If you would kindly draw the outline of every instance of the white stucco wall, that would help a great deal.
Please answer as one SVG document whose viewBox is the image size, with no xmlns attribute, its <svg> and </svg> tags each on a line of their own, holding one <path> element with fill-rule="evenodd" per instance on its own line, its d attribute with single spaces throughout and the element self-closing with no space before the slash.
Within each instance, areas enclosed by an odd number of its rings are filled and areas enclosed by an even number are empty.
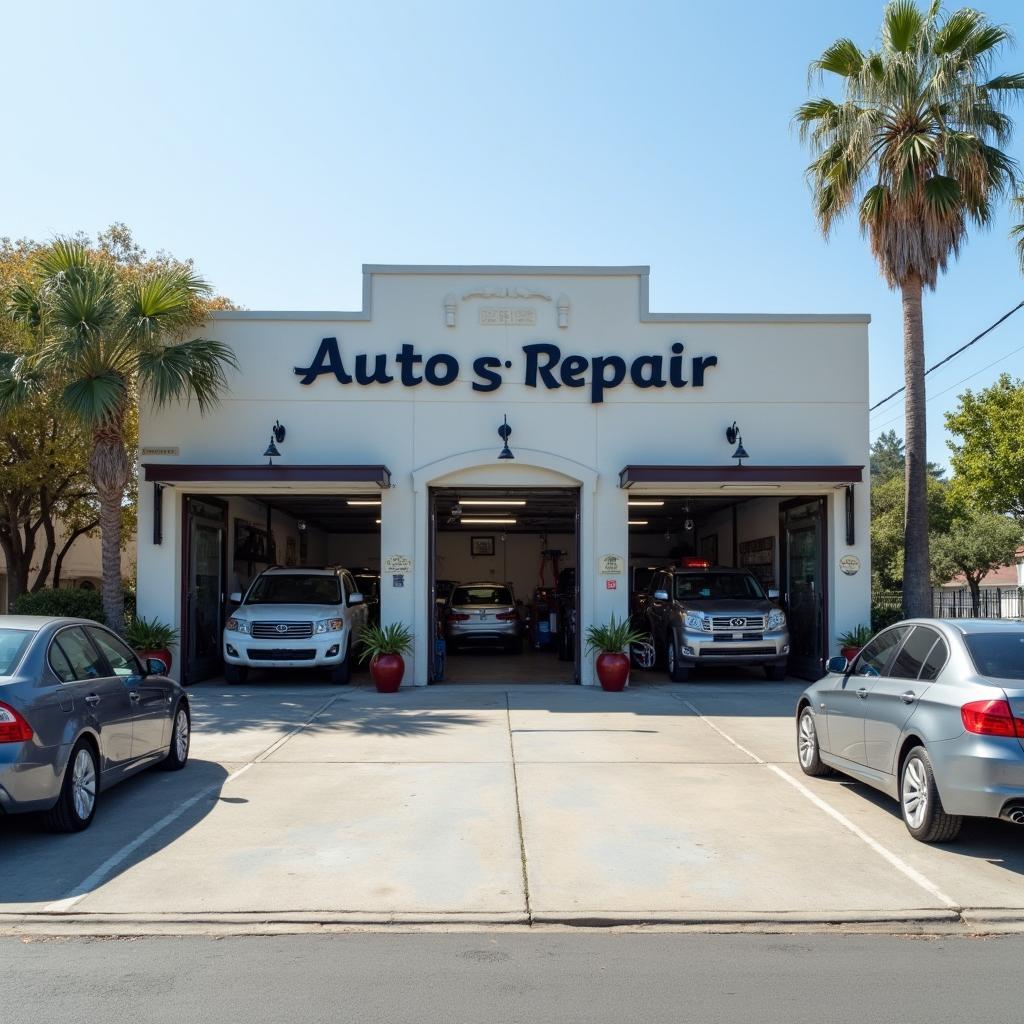
<svg viewBox="0 0 1024 1024">
<path fill-rule="evenodd" d="M 188 408 L 142 411 L 140 447 L 176 446 L 177 457 L 141 457 L 142 462 L 258 465 L 275 418 L 288 427 L 280 464 L 385 464 L 392 472 L 392 488 L 382 494 L 381 556 L 406 555 L 414 560 L 413 578 L 402 589 L 382 588 L 382 620 L 412 623 L 418 636 L 410 681 L 427 679 L 427 491 L 431 485 L 566 485 L 581 487 L 582 624 L 627 613 L 626 587 L 608 591 L 595 569 L 599 554 L 628 554 L 627 493 L 619 487 L 618 472 L 627 464 L 728 465 L 732 451 L 723 432 L 736 419 L 753 465 L 868 465 L 868 348 L 867 317 L 751 317 L 705 314 L 649 314 L 646 268 L 368 268 L 364 280 L 364 310 L 354 313 L 220 313 L 204 332 L 233 346 L 241 369 L 230 374 L 230 395 L 204 418 Z M 525 386 L 523 344 L 555 343 L 564 356 L 661 355 L 667 365 L 672 343 L 682 343 L 686 378 L 694 356 L 717 356 L 701 387 L 638 388 L 627 379 L 595 405 L 588 387 L 547 389 Z M 868 473 L 856 488 L 857 539 L 846 546 L 842 492 L 823 485 L 779 487 L 773 499 L 801 493 L 828 494 L 833 632 L 869 618 Z M 309 366 L 324 337 L 337 337 L 347 372 L 354 374 L 356 354 L 388 354 L 388 371 L 398 377 L 394 356 L 404 342 L 425 357 L 448 352 L 460 361 L 459 377 L 452 385 L 340 384 L 329 374 L 304 387 L 292 368 Z M 178 622 L 181 492 L 217 488 L 183 484 L 165 492 L 163 545 L 152 544 L 152 487 L 140 486 L 139 541 L 139 601 L 146 614 Z M 491 394 L 472 390 L 472 363 L 484 355 L 501 359 L 502 386 Z M 482 309 L 532 313 L 535 324 L 492 326 L 481 323 Z M 495 431 L 507 413 L 515 461 L 496 462 L 501 443 Z M 863 566 L 856 576 L 842 576 L 836 559 L 855 553 Z M 455 326 L 446 326 L 445 304 L 454 297 Z M 567 326 L 559 326 L 558 298 L 567 300 Z M 483 297 L 469 293 L 501 289 L 514 294 Z M 586 663 L 582 679 L 593 682 L 592 664 Z M 291 485 L 303 493 L 329 488 Z M 234 494 L 247 488 L 221 485 Z"/>
</svg>

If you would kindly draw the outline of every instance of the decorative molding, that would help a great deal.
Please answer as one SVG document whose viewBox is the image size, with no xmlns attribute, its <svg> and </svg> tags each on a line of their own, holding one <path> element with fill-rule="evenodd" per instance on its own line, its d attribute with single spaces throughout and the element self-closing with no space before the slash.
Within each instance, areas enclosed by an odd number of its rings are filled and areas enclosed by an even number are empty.
<svg viewBox="0 0 1024 1024">
<path fill-rule="evenodd" d="M 454 293 L 449 292 L 444 299 L 444 322 L 446 327 L 453 328 L 456 326 L 457 298 Z"/>
<path fill-rule="evenodd" d="M 568 296 L 564 292 L 559 295 L 557 302 L 557 322 L 559 328 L 567 328 L 569 324 L 569 310 L 570 304 Z"/>
<path fill-rule="evenodd" d="M 463 301 L 473 298 L 486 298 L 539 299 L 550 302 L 553 298 L 549 293 L 541 292 L 521 287 L 481 287 L 464 292 L 462 296 Z"/>
<path fill-rule="evenodd" d="M 483 326 L 535 326 L 537 322 L 537 315 L 535 309 L 483 307 L 479 309 L 479 324 Z"/>
</svg>

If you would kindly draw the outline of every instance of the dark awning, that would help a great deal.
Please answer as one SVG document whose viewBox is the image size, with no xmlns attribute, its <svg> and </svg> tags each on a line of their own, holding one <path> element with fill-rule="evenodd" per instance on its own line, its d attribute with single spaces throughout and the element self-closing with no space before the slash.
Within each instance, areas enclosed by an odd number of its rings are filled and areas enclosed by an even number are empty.
<svg viewBox="0 0 1024 1024">
<path fill-rule="evenodd" d="M 200 482 L 249 483 L 354 483 L 374 485 L 382 489 L 390 488 L 391 475 L 389 469 L 382 465 L 232 465 L 147 463 L 143 465 L 146 481 L 165 483 Z"/>
<path fill-rule="evenodd" d="M 729 484 L 798 483 L 849 484 L 861 482 L 863 466 L 822 465 L 774 466 L 703 466 L 627 465 L 620 473 L 620 487 L 628 488 L 638 484 L 715 483 Z"/>
</svg>

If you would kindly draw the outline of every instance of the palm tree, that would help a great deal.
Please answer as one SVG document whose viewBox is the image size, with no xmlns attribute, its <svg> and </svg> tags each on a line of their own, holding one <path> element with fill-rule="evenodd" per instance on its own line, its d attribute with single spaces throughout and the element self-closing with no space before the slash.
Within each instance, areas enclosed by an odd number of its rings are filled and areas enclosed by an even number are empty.
<svg viewBox="0 0 1024 1024">
<path fill-rule="evenodd" d="M 15 289 L 8 303 L 8 315 L 34 329 L 39 345 L 30 355 L 0 365 L 0 413 L 31 400 L 42 389 L 59 389 L 62 404 L 91 432 L 89 470 L 100 504 L 103 609 L 108 625 L 123 630 L 123 597 L 120 574 L 121 533 L 124 495 L 133 469 L 126 441 L 126 426 L 134 404 L 144 399 L 159 407 L 178 401 L 195 401 L 201 413 L 216 403 L 227 387 L 226 368 L 238 365 L 232 350 L 223 343 L 199 338 L 184 340 L 206 318 L 209 286 L 182 263 L 151 264 L 141 270 L 121 267 L 77 239 L 59 239 L 36 256 L 34 281 Z"/>
<path fill-rule="evenodd" d="M 945 14 L 936 0 L 924 11 L 912 0 L 892 0 L 884 10 L 880 48 L 863 52 L 851 39 L 836 40 L 810 67 L 810 76 L 833 74 L 842 81 L 842 99 L 816 98 L 804 103 L 795 114 L 802 140 L 808 141 L 814 158 L 808 169 L 816 217 L 826 239 L 836 222 L 856 206 L 860 225 L 887 285 L 901 292 L 903 315 L 906 435 L 906 503 L 903 599 L 905 615 L 930 615 L 924 344 L 922 312 L 922 290 L 935 288 L 939 274 L 958 253 L 970 226 L 987 226 L 997 201 L 1017 184 L 1017 164 L 1001 149 L 1009 140 L 1013 124 L 1002 108 L 1009 96 L 1024 88 L 1024 74 L 992 75 L 992 62 L 1009 39 L 1009 32 L 968 7 Z"/>
</svg>

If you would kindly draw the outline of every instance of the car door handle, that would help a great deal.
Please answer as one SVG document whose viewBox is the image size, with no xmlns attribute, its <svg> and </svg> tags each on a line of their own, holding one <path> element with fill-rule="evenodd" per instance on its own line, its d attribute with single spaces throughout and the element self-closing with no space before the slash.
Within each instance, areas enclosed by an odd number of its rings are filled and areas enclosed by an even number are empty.
<svg viewBox="0 0 1024 1024">
<path fill-rule="evenodd" d="M 133 703 L 137 703 L 142 699 L 138 691 L 129 691 L 129 695 L 130 699 Z"/>
<path fill-rule="evenodd" d="M 916 692 L 908 690 L 900 695 L 900 699 L 906 704 L 910 704 L 914 702 L 916 698 Z"/>
<path fill-rule="evenodd" d="M 94 707 L 100 703 L 101 697 L 94 693 L 85 697 L 85 703 L 92 707 Z"/>
<path fill-rule="evenodd" d="M 866 688 L 861 688 L 856 691 L 857 695 L 860 699 L 866 699 L 870 691 Z"/>
</svg>

